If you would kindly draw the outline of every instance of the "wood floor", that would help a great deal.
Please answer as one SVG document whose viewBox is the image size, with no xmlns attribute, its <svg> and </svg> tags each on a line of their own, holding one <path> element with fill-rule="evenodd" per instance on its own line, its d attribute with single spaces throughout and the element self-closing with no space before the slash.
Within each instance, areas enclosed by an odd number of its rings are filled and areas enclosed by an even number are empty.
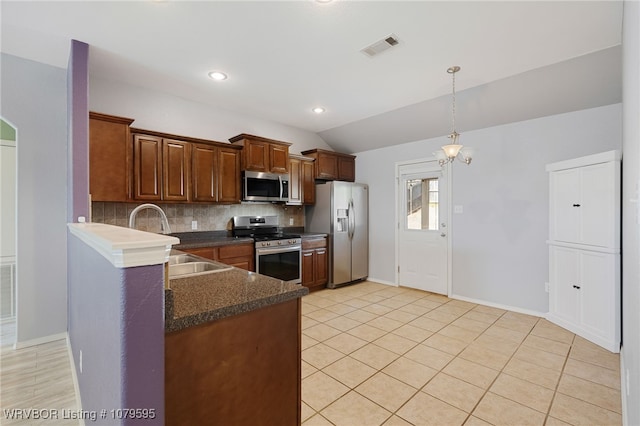
<svg viewBox="0 0 640 426">
<path fill-rule="evenodd" d="M 543 319 L 452 299 L 430 293 L 366 282 L 339 289 L 316 292 L 303 298 L 303 380 L 302 387 L 303 425 L 373 426 L 378 425 L 543 425 L 620 425 L 622 421 L 619 367 L 619 357 Z M 15 324 L 4 322 L 0 328 L 0 425 L 78 425 L 77 419 L 8 420 L 6 409 L 35 409 L 77 411 L 66 341 L 62 340 L 18 350 L 11 349 L 15 338 Z"/>
<path fill-rule="evenodd" d="M 77 426 L 80 421 L 68 418 L 78 414 L 76 398 L 67 348 L 67 343 L 65 339 L 17 350 L 12 349 L 15 339 L 15 322 L 3 322 L 0 327 L 0 409 L 0 425 L 44 425 Z M 4 410 L 11 410 L 14 416 L 29 416 L 29 419 L 10 419 L 11 414 Z M 36 411 L 27 412 L 28 408 Z"/>
</svg>

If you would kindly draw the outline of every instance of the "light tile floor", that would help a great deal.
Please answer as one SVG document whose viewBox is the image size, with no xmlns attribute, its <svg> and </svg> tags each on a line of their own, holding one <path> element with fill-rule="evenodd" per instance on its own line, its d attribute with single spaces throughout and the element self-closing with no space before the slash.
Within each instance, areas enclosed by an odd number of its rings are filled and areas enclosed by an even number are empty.
<svg viewBox="0 0 640 426">
<path fill-rule="evenodd" d="M 474 425 L 621 425 L 621 407 L 619 357 L 543 319 L 452 299 L 431 293 L 365 282 L 340 289 L 316 292 L 303 298 L 302 413 L 304 426 L 321 425 Z M 4 323 L 0 329 L 0 408 L 36 408 L 77 410 L 66 344 L 64 340 L 14 351 L 10 346 L 15 338 L 13 325 Z M 1 411 L 0 424 L 78 424 L 74 421 L 8 421 Z"/>
<path fill-rule="evenodd" d="M 68 418 L 78 411 L 66 340 L 59 340 L 48 343 L 16 350 L 12 349 L 15 341 L 15 322 L 4 322 L 0 327 L 0 425 L 45 425 L 76 426 L 80 424 L 78 420 Z M 9 419 L 5 410 L 13 409 L 54 410 L 39 412 L 40 418 L 35 418 L 33 413 L 29 419 Z M 49 418 L 58 415 L 57 419 Z"/>
<path fill-rule="evenodd" d="M 302 409 L 303 425 L 475 425 L 620 425 L 622 421 L 619 367 L 619 357 L 541 318 L 451 299 L 431 293 L 366 282 L 339 289 L 316 292 L 303 298 L 302 337 Z"/>
</svg>

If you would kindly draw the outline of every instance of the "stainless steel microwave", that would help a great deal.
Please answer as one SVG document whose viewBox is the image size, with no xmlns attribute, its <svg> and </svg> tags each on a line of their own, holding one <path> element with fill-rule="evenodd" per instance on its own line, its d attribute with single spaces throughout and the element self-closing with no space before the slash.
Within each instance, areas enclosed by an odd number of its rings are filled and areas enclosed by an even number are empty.
<svg viewBox="0 0 640 426">
<path fill-rule="evenodd" d="M 270 201 L 275 202 L 280 201 L 284 202 L 288 201 L 289 185 L 289 174 L 278 174 L 249 171 L 244 171 L 243 176 L 242 183 L 243 201 Z"/>
</svg>

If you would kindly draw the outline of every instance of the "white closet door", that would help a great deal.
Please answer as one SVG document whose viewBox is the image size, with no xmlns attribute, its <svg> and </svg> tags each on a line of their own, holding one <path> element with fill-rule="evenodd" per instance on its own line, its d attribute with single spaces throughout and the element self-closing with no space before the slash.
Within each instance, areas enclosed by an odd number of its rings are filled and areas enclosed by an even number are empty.
<svg viewBox="0 0 640 426">
<path fill-rule="evenodd" d="M 579 317 L 579 311 L 580 307 L 578 290 L 573 286 L 579 286 L 580 264 L 579 251 L 569 248 L 554 246 L 550 246 L 550 311 L 557 317 L 561 319 L 572 323 L 576 323 Z"/>
<path fill-rule="evenodd" d="M 551 173 L 550 180 L 551 211 L 550 224 L 550 240 L 568 242 L 577 242 L 580 238 L 580 207 L 577 205 L 581 205 L 580 176 L 579 169 L 569 169 Z"/>
<path fill-rule="evenodd" d="M 581 251 L 580 292 L 581 303 L 580 320 L 581 326 L 591 333 L 605 339 L 611 339 L 613 332 L 613 326 L 615 311 L 615 296 L 616 292 L 615 285 L 615 260 L 618 255 L 589 251 Z"/>
<path fill-rule="evenodd" d="M 612 225 L 615 221 L 614 214 L 616 210 L 614 188 L 613 162 L 588 166 L 581 168 L 581 199 L 579 208 L 581 215 L 581 234 L 579 243 L 602 247 L 614 247 L 612 231 Z"/>
</svg>

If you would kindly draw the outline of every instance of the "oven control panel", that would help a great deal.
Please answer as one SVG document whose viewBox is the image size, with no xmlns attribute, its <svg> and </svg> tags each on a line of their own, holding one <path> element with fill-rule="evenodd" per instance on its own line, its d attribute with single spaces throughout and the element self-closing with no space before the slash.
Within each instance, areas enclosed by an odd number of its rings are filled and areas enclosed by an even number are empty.
<svg viewBox="0 0 640 426">
<path fill-rule="evenodd" d="M 279 240 L 261 241 L 255 243 L 256 248 L 280 247 L 293 246 L 291 245 L 301 244 L 301 238 L 294 238 L 292 239 L 283 239 Z"/>
</svg>

